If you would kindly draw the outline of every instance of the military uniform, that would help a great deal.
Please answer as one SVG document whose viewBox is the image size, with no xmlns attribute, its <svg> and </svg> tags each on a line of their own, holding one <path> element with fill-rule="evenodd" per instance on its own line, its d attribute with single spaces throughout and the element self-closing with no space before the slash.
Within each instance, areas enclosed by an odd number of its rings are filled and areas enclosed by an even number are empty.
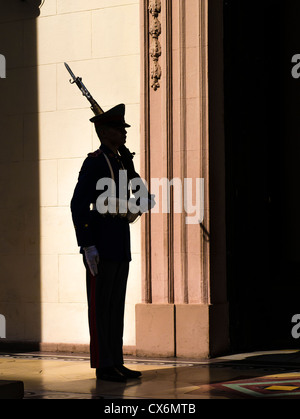
<svg viewBox="0 0 300 419">
<path fill-rule="evenodd" d="M 113 153 L 106 145 L 101 145 L 100 149 L 93 153 L 90 153 L 83 163 L 71 203 L 71 209 L 78 245 L 80 246 L 86 268 L 86 272 L 90 341 L 91 367 L 97 369 L 119 365 L 123 365 L 123 323 L 126 289 L 129 267 L 131 259 L 129 222 L 125 217 L 102 215 L 95 209 L 96 200 L 103 191 L 96 190 L 96 184 L 101 178 L 112 178 L 111 168 L 115 179 L 117 196 L 119 189 L 119 171 L 124 169 L 119 155 Z M 87 264 L 83 249 L 95 245 L 99 254 L 98 274 L 93 276 Z M 111 117 L 117 124 L 120 113 L 124 115 L 124 108 L 119 107 L 112 112 L 103 115 L 101 120 L 107 123 L 107 118 Z M 92 122 L 96 122 L 100 119 L 96 117 Z M 95 205 L 91 211 L 91 204 Z M 115 115 L 116 110 L 119 114 Z"/>
<path fill-rule="evenodd" d="M 108 157 L 113 171 L 116 185 L 117 199 L 119 191 L 119 171 L 124 169 L 119 156 L 115 154 L 105 145 L 101 145 L 100 149 L 95 152 L 88 155 L 82 166 L 72 200 L 71 205 L 73 219 L 78 245 L 83 248 L 93 245 L 97 247 L 100 257 L 105 259 L 124 260 L 131 261 L 130 244 L 130 237 L 129 224 L 125 217 L 113 217 L 110 215 L 100 215 L 98 211 L 90 211 L 91 204 L 96 205 L 97 198 L 104 191 L 96 191 L 96 185 L 99 180 L 105 178 L 111 178 L 111 173 L 104 154 Z"/>
</svg>

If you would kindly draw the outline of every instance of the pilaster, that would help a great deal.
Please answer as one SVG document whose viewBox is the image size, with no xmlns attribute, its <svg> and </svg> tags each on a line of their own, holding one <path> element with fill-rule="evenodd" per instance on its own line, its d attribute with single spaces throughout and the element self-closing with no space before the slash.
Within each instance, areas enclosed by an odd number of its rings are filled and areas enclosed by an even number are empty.
<svg viewBox="0 0 300 419">
<path fill-rule="evenodd" d="M 170 188 L 170 211 L 166 214 L 162 212 L 161 193 L 158 198 L 160 207 L 145 216 L 142 222 L 143 304 L 136 306 L 137 332 L 137 354 L 164 356 L 207 357 L 227 346 L 227 333 L 220 340 L 215 332 L 223 324 L 227 326 L 226 285 L 225 263 L 221 267 L 218 279 L 211 276 L 211 255 L 215 248 L 210 234 L 211 226 L 211 192 L 215 197 L 215 190 L 211 191 L 211 185 L 223 188 L 221 174 L 212 173 L 210 163 L 210 123 L 209 52 L 210 14 L 223 5 L 217 0 L 172 0 L 150 1 L 144 0 L 142 6 L 142 85 L 142 154 L 142 175 L 150 185 L 153 178 L 179 179 L 183 186 L 185 179 L 190 179 L 193 185 L 193 197 L 195 198 L 196 179 L 204 179 L 204 218 L 190 225 L 187 221 L 187 212 L 177 212 L 175 190 Z M 222 283 L 222 295 L 211 291 L 212 281 L 216 290 L 217 283 Z M 225 221 L 224 214 L 215 212 L 221 226 Z M 215 40 L 219 42 L 222 37 L 220 31 Z M 223 323 L 216 320 L 219 316 L 223 316 Z M 222 105 L 217 111 L 222 113 Z"/>
</svg>

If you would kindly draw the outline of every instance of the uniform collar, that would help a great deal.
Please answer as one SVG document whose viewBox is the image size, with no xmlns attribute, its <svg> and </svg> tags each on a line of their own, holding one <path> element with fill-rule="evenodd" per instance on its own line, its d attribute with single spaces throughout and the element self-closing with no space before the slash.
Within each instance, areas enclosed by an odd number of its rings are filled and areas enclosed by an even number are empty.
<svg viewBox="0 0 300 419">
<path fill-rule="evenodd" d="M 110 148 L 103 144 L 100 146 L 100 150 L 104 152 L 106 154 L 111 157 L 118 157 L 118 154 L 114 153 Z"/>
</svg>

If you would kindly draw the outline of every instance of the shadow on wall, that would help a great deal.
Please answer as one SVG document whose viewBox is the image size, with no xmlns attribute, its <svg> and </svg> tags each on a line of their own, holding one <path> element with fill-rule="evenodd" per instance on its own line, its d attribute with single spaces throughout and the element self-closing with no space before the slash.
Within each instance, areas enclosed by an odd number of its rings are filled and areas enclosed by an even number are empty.
<svg viewBox="0 0 300 419">
<path fill-rule="evenodd" d="M 41 338 L 40 277 L 40 231 L 39 208 L 39 146 L 37 80 L 36 31 L 36 19 L 39 15 L 40 0 L 0 0 L 0 54 L 5 57 L 5 66 L 6 78 L 0 78 L 0 125 L 1 129 L 0 142 L 0 303 L 0 313 L 6 319 L 6 339 L 0 339 L 0 347 L 10 342 L 39 342 Z"/>
</svg>

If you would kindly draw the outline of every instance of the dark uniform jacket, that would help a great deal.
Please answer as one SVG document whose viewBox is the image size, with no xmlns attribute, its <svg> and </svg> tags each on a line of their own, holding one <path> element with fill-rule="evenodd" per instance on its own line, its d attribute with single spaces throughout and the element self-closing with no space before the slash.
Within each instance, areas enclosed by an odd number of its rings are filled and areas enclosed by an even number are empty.
<svg viewBox="0 0 300 419">
<path fill-rule="evenodd" d="M 109 215 L 102 215 L 97 211 L 90 211 L 90 204 L 95 204 L 97 199 L 103 191 L 96 191 L 96 183 L 102 178 L 112 178 L 109 166 L 103 153 L 108 157 L 114 173 L 117 197 L 119 192 L 119 170 L 123 169 L 118 157 L 108 147 L 101 145 L 100 149 L 95 152 L 88 155 L 82 166 L 71 203 L 72 216 L 78 244 L 81 248 L 90 246 L 95 245 L 101 258 L 120 261 L 123 260 L 131 260 L 130 241 L 130 233 L 129 224 L 126 218 L 116 217 Z"/>
</svg>

